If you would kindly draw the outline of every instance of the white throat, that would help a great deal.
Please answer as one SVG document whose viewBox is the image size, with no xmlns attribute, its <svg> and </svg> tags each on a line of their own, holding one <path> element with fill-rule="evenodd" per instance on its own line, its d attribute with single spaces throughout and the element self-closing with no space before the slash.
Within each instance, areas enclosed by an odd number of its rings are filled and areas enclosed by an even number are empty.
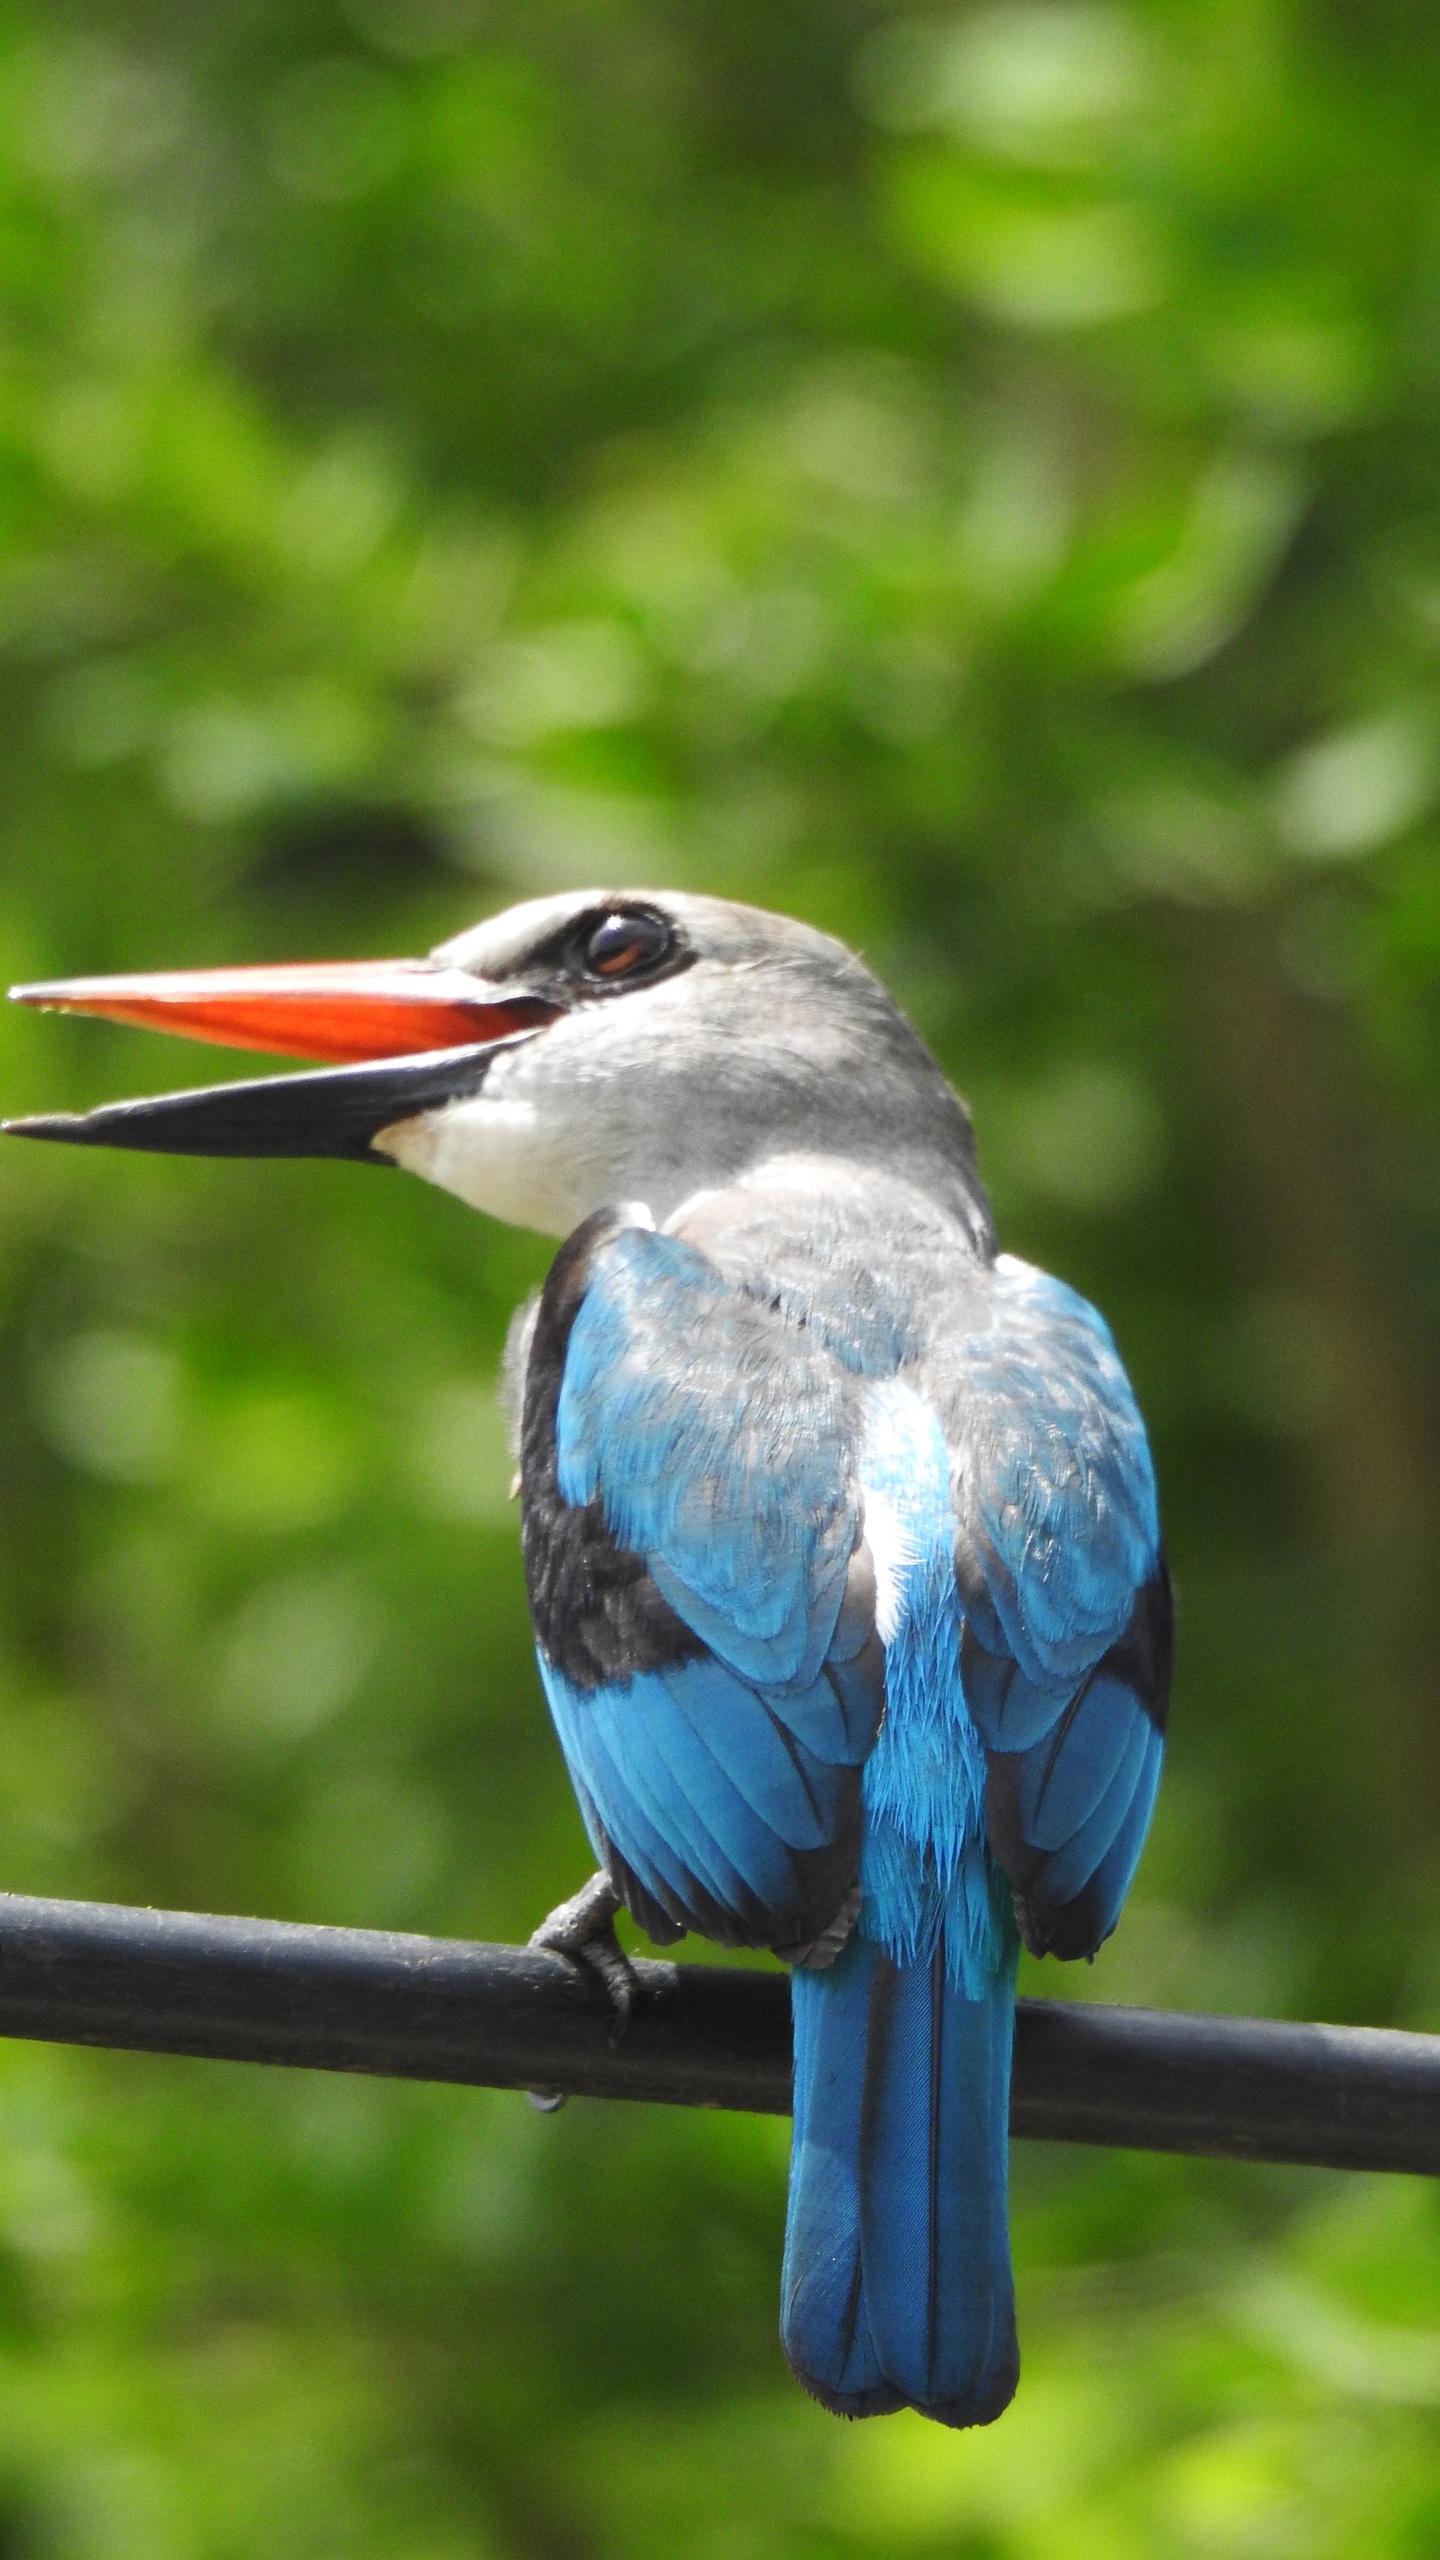
<svg viewBox="0 0 1440 2560">
<path fill-rule="evenodd" d="M 455 1195 L 470 1207 L 504 1222 L 560 1237 L 566 1236 L 601 1199 L 580 1200 L 584 1185 L 570 1132 L 553 1125 L 530 1098 L 482 1093 L 396 1123 L 376 1135 L 371 1145 L 404 1169 Z"/>
</svg>

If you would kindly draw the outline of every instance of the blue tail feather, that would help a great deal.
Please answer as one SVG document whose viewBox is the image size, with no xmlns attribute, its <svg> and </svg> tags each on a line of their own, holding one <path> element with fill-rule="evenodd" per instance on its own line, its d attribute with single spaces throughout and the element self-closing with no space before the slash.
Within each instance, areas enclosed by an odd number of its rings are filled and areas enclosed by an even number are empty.
<svg viewBox="0 0 1440 2560">
<path fill-rule="evenodd" d="M 860 2417 L 909 2405 L 951 2426 L 982 2424 L 997 2416 L 1013 2395 L 1019 2369 L 1007 2222 L 1008 2101 L 1014 2005 L 1013 1963 L 1006 1964 L 980 2000 L 970 1999 L 947 1975 L 943 1949 L 924 1965 L 898 1966 L 881 1948 L 855 1937 L 830 1971 L 794 1974 L 795 2116 L 781 2329 L 791 2366 L 811 2394 L 836 2413 Z"/>
</svg>

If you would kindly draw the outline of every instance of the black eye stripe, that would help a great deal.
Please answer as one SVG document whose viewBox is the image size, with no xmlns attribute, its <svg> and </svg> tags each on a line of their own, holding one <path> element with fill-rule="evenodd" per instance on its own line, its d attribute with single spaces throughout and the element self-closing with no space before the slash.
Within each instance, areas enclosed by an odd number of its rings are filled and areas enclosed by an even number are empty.
<svg viewBox="0 0 1440 2560">
<path fill-rule="evenodd" d="M 581 956 L 586 973 L 612 982 L 657 965 L 671 955 L 674 937 L 662 919 L 650 913 L 620 910 L 603 917 L 586 935 Z"/>
<path fill-rule="evenodd" d="M 542 999 L 568 1005 L 580 999 L 622 995 L 635 985 L 645 984 L 689 966 L 696 956 L 680 922 L 649 904 L 623 902 L 619 895 L 613 902 L 598 901 L 530 953 L 522 966 L 527 985 Z"/>
</svg>

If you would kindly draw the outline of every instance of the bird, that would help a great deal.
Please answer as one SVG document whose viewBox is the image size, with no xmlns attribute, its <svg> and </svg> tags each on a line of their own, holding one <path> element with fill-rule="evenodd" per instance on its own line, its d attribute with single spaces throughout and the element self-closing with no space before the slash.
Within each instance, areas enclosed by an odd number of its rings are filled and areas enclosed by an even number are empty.
<svg viewBox="0 0 1440 2560">
<path fill-rule="evenodd" d="M 1174 1655 L 1174 1605 L 1146 1431 L 1109 1327 L 1083 1296 L 999 1246 L 967 1109 L 878 977 L 840 942 L 800 921 L 700 893 L 585 891 L 525 900 L 415 960 L 225 968 L 23 985 L 17 999 L 310 1061 L 311 1069 L 4 1124 L 20 1137 L 219 1156 L 330 1156 L 409 1170 L 483 1213 L 561 1239 L 543 1286 L 511 1328 L 523 1558 L 541 1680 L 597 1871 L 542 1924 L 536 1940 L 594 1968 L 623 2032 L 629 1969 L 614 1930 L 621 1907 L 662 1947 L 693 1931 L 726 1947 L 769 1949 L 792 1969 L 794 2112 L 780 2332 L 795 2377 L 824 2408 L 851 2419 L 910 2408 L 953 2428 L 992 2422 L 1013 2398 L 1019 2367 L 1007 2207 L 1008 2106 L 1018 1953 L 1090 1958 L 1116 1926 L 1149 1826 L 1163 1755 Z"/>
</svg>

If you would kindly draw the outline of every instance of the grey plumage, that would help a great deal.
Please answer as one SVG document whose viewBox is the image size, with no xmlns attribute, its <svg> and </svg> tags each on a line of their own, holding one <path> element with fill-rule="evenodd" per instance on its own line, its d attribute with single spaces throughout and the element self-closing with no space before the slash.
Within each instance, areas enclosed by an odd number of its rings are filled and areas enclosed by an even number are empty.
<svg viewBox="0 0 1440 2560">
<path fill-rule="evenodd" d="M 541 1037 L 517 1043 L 496 1060 L 472 1111 L 443 1125 L 385 1139 L 386 1151 L 483 1207 L 503 1198 L 508 1213 L 566 1234 L 597 1206 L 638 1197 L 662 1224 L 684 1199 L 784 1157 L 829 1159 L 908 1180 L 982 1247 L 994 1240 L 967 1113 L 914 1031 L 871 971 L 833 939 L 795 921 L 708 897 L 657 892 L 644 903 L 668 918 L 678 939 L 677 964 L 641 986 L 585 991 Z M 436 960 L 564 1002 L 573 992 L 563 956 L 576 925 L 621 901 L 599 892 L 524 905 L 440 948 Z M 485 1134 L 485 1165 L 467 1154 L 471 1127 Z"/>
</svg>

